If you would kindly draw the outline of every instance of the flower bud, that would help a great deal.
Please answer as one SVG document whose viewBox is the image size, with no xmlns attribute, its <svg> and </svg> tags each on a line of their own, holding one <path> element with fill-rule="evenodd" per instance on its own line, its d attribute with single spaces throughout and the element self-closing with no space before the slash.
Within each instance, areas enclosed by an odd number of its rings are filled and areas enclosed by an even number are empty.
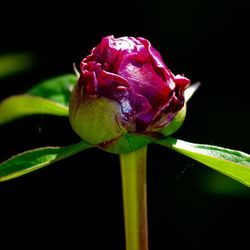
<svg viewBox="0 0 250 250">
<path fill-rule="evenodd" d="M 149 41 L 143 38 L 125 37 L 115 38 L 111 35 L 103 38 L 100 44 L 93 48 L 90 55 L 83 59 L 80 65 L 80 74 L 79 79 L 73 90 L 70 102 L 69 111 L 70 122 L 73 129 L 82 139 L 92 144 L 97 145 L 103 149 L 115 153 L 122 153 L 135 150 L 147 144 L 155 138 L 172 134 L 180 127 L 185 117 L 186 110 L 184 96 L 184 91 L 191 81 L 181 75 L 174 75 L 164 63 L 160 54 L 151 45 Z"/>
</svg>

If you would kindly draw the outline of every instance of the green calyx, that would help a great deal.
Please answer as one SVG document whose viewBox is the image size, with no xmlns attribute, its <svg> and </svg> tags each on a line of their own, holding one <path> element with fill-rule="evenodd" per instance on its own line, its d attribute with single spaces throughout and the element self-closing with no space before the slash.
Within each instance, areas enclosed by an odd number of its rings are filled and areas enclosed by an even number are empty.
<svg viewBox="0 0 250 250">
<path fill-rule="evenodd" d="M 163 128 L 153 129 L 144 133 L 140 133 L 127 131 L 124 125 L 122 125 L 121 114 L 121 109 L 119 103 L 116 102 L 107 98 L 93 95 L 80 95 L 81 91 L 76 87 L 73 91 L 70 102 L 69 109 L 69 115 L 70 123 L 73 129 L 84 141 L 96 146 L 105 151 L 116 154 L 127 153 L 140 149 L 153 141 L 155 141 L 172 134 L 180 128 L 185 118 L 186 112 L 186 103 L 184 106 L 176 115 L 172 121 Z"/>
<path fill-rule="evenodd" d="M 176 132 L 182 125 L 185 119 L 186 113 L 186 102 L 183 107 L 176 115 L 172 121 L 164 127 L 160 129 L 156 130 L 157 131 L 164 135 L 165 137 L 168 136 L 169 136 Z"/>
<path fill-rule="evenodd" d="M 126 133 L 111 141 L 103 143 L 97 146 L 101 149 L 110 153 L 119 154 L 129 153 L 137 150 L 147 145 L 153 141 L 154 140 L 156 140 L 154 138 L 147 135 L 135 134 L 130 133 Z"/>
<path fill-rule="evenodd" d="M 147 134 L 125 133 L 111 141 L 106 142 L 99 145 L 98 147 L 108 152 L 118 154 L 130 153 L 129 152 L 135 151 L 145 146 L 154 141 L 156 141 L 164 137 L 166 137 L 173 134 L 174 133 L 180 128 L 184 121 L 186 113 L 186 103 L 183 108 L 179 111 L 175 117 L 166 127 L 150 132 Z"/>
<path fill-rule="evenodd" d="M 69 111 L 69 116 L 71 125 L 74 131 L 85 141 L 93 145 L 97 145 L 114 139 L 121 136 L 125 132 L 122 127 L 119 123 L 118 117 L 120 112 L 120 108 L 117 103 L 108 99 L 104 97 L 83 97 L 81 101 L 75 104 L 74 101 L 71 101 Z"/>
</svg>

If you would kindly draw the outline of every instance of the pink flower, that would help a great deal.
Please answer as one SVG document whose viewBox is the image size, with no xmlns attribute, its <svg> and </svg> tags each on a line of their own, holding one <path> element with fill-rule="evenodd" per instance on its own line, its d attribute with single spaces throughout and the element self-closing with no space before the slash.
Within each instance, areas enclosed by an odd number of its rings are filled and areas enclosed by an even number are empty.
<svg viewBox="0 0 250 250">
<path fill-rule="evenodd" d="M 91 54 L 84 58 L 80 65 L 80 78 L 74 90 L 71 105 L 71 122 L 73 129 L 76 120 L 78 120 L 84 123 L 83 119 L 76 119 L 75 115 L 76 116 L 84 113 L 77 110 L 101 98 L 107 101 L 111 101 L 116 106 L 113 117 L 115 124 L 108 124 L 113 127 L 118 131 L 117 137 L 124 133 L 149 134 L 153 131 L 166 127 L 183 107 L 185 102 L 184 97 L 184 91 L 191 81 L 182 75 L 174 75 L 164 63 L 162 58 L 158 51 L 152 47 L 149 41 L 143 38 L 125 37 L 115 38 L 112 36 L 107 36 L 102 39 L 101 43 L 91 50 Z M 105 112 L 111 113 L 109 111 L 101 110 L 98 115 L 99 118 L 95 118 L 96 123 L 98 119 L 101 125 L 104 121 Z M 84 139 L 81 132 L 81 124 L 77 124 L 76 132 Z M 114 140 L 108 136 L 108 140 Z M 85 112 L 88 110 L 84 108 Z"/>
</svg>

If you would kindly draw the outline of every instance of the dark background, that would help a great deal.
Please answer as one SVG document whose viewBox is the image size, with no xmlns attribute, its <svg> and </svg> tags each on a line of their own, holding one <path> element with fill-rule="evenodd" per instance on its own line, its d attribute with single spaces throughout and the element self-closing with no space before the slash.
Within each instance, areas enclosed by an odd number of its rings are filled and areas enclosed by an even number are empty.
<svg viewBox="0 0 250 250">
<path fill-rule="evenodd" d="M 36 64 L 32 71 L 8 78 L 0 80 L 0 100 L 12 94 L 22 93 L 40 80 L 67 73 L 73 73 L 72 63 L 78 64 L 103 37 L 112 34 L 116 37 L 129 35 L 146 37 L 162 55 L 165 62 L 174 73 L 183 73 L 193 82 L 200 81 L 202 85 L 188 105 L 187 117 L 181 129 L 174 136 L 192 142 L 217 145 L 240 150 L 250 153 L 249 132 L 249 45 L 249 1 L 178 1 L 125 2 L 79 3 L 70 2 L 57 4 L 34 3 L 29 5 L 12 3 L 1 7 L 1 24 L 0 55 L 10 52 L 28 51 L 36 54 Z M 30 248 L 45 247 L 80 249 L 124 249 L 124 239 L 121 188 L 118 156 L 106 153 L 97 149 L 91 149 L 58 163 L 22 177 L 0 184 L 0 216 L 1 244 L 6 243 L 10 246 L 16 243 L 21 247 Z M 160 146 L 150 145 L 148 151 L 148 194 L 149 232 L 150 250 L 171 249 L 239 249 L 249 244 L 250 202 L 250 191 L 242 185 L 194 161 Z M 47 145 L 66 145 L 80 141 L 72 131 L 66 118 L 36 116 L 22 119 L 0 127 L 0 161 L 24 150 Z"/>
</svg>

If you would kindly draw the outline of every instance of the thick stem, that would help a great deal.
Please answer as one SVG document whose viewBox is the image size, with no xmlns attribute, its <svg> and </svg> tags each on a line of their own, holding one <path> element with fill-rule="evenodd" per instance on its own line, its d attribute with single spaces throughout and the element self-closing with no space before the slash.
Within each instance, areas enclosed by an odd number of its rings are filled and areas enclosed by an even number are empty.
<svg viewBox="0 0 250 250">
<path fill-rule="evenodd" d="M 148 236 L 147 213 L 147 206 L 146 183 L 146 167 L 147 147 L 138 150 L 130 153 L 120 155 L 121 170 L 122 182 L 123 195 L 124 217 L 125 223 L 126 245 L 126 250 L 148 250 Z"/>
</svg>

